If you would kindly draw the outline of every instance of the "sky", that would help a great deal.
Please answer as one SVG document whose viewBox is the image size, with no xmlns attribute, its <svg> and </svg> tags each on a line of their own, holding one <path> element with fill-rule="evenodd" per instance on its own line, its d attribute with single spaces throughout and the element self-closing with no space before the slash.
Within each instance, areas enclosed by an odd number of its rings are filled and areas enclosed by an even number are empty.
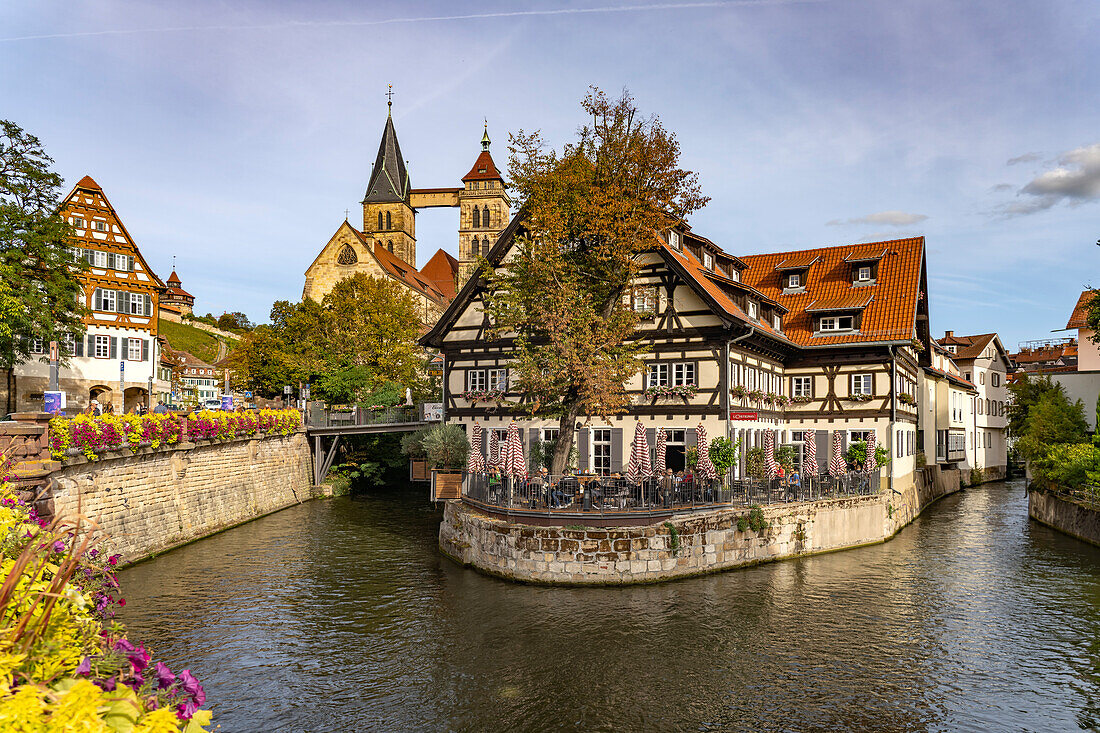
<svg viewBox="0 0 1100 733">
<path fill-rule="evenodd" d="M 613 93 L 628 88 L 642 112 L 656 114 L 680 141 L 683 166 L 697 172 L 710 205 L 690 218 L 692 228 L 736 255 L 925 235 L 932 334 L 998 332 L 1010 351 L 1022 340 L 1059 337 L 1082 288 L 1095 284 L 1100 245 L 1100 3 L 1088 1 L 806 0 L 447 2 L 177 2 L 43 0 L 0 4 L 0 115 L 40 137 L 69 187 L 87 173 L 100 184 L 156 273 L 166 279 L 173 261 L 199 312 L 245 311 L 255 322 L 266 321 L 273 300 L 300 300 L 305 270 L 345 218 L 362 225 L 361 202 L 385 121 L 387 85 L 393 84 L 393 118 L 414 187 L 457 186 L 478 155 L 484 120 L 488 121 L 495 161 L 506 166 L 508 132 L 538 130 L 557 148 L 571 139 L 583 118 L 579 103 L 591 84 Z M 418 267 L 440 247 L 457 255 L 457 210 L 432 208 L 417 215 Z"/>
</svg>

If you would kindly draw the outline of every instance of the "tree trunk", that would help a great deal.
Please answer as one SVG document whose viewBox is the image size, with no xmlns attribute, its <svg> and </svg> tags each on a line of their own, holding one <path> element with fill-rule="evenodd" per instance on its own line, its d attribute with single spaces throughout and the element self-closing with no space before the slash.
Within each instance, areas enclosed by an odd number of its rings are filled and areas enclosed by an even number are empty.
<svg viewBox="0 0 1100 733">
<path fill-rule="evenodd" d="M 559 476 L 565 473 L 569 456 L 573 446 L 574 438 L 574 427 L 580 412 L 580 406 L 578 402 L 573 402 L 559 420 L 558 436 L 554 444 L 554 449 L 550 469 L 550 475 Z"/>
</svg>

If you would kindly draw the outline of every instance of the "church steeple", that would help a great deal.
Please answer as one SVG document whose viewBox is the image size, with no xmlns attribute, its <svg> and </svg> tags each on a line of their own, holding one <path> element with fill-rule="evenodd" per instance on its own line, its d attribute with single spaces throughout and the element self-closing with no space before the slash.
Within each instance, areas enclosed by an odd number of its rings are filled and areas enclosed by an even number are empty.
<svg viewBox="0 0 1100 733">
<path fill-rule="evenodd" d="M 486 122 L 481 141 L 481 151 L 469 172 L 462 178 L 463 186 L 458 195 L 460 209 L 459 246 L 459 272 L 457 284 L 459 288 L 476 268 L 477 258 L 486 256 L 502 230 L 507 226 L 510 214 L 511 201 L 506 190 L 503 177 L 495 165 L 489 150 L 491 142 L 487 130 Z"/>
<path fill-rule="evenodd" d="M 392 84 L 388 96 L 388 112 L 376 158 L 362 203 L 363 207 L 363 232 L 377 245 L 386 249 L 414 267 L 416 263 L 415 211 L 411 206 L 411 184 L 405 161 L 402 155 L 392 118 Z"/>
</svg>

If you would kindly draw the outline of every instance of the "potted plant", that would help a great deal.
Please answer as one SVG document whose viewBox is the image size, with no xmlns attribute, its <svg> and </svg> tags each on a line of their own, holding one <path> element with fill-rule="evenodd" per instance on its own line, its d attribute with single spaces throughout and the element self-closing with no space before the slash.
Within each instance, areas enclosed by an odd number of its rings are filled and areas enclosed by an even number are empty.
<svg viewBox="0 0 1100 733">
<path fill-rule="evenodd" d="M 747 389 L 741 385 L 737 385 L 731 388 L 731 392 L 733 396 L 740 399 L 745 397 L 747 393 Z"/>
<path fill-rule="evenodd" d="M 755 389 L 748 392 L 748 396 L 751 400 L 758 401 L 762 400 L 764 396 L 764 392 L 759 389 Z"/>
<path fill-rule="evenodd" d="M 427 455 L 424 445 L 424 441 L 431 427 L 425 427 L 412 433 L 408 433 L 401 438 L 401 449 L 410 459 L 410 481 L 426 481 L 430 479 Z"/>
<path fill-rule="evenodd" d="M 465 466 L 470 447 L 465 431 L 457 424 L 440 424 L 429 429 L 423 439 L 423 447 L 427 461 L 431 468 L 431 495 L 432 501 L 461 498 L 462 471 Z"/>
</svg>

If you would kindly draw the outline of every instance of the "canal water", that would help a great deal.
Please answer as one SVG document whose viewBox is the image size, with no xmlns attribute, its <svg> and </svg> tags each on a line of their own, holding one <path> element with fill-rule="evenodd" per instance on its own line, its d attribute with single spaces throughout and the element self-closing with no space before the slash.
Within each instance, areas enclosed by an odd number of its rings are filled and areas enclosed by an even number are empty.
<svg viewBox="0 0 1100 733">
<path fill-rule="evenodd" d="M 941 500 L 892 540 L 882 545 L 653 586 L 618 588 L 557 589 L 510 584 L 462 569 L 439 555 L 436 544 L 439 513 L 423 503 L 423 491 L 406 489 L 301 505 L 163 555 L 121 573 L 129 628 L 175 668 L 187 666 L 203 681 L 222 731 L 709 731 L 713 730 L 1056 731 L 1100 726 L 1100 550 L 1029 522 L 1021 483 L 987 484 Z"/>
</svg>

